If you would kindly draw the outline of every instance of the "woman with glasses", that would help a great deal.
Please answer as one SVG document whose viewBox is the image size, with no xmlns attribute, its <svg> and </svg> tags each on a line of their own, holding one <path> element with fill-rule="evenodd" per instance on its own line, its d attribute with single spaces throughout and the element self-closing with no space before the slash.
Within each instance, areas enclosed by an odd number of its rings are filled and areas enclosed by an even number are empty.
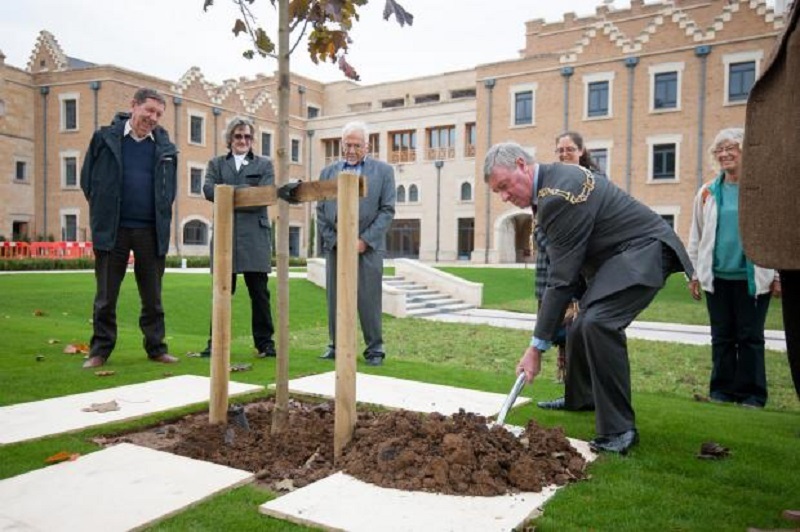
<svg viewBox="0 0 800 532">
<path fill-rule="evenodd" d="M 586 361 L 566 360 L 566 327 L 561 327 L 554 342 L 558 349 L 557 365 L 559 374 L 557 378 L 565 383 L 565 396 L 549 401 L 541 401 L 536 404 L 541 408 L 551 410 L 567 410 L 571 411 L 594 410 L 590 372 Z M 562 163 L 579 165 L 590 170 L 596 174 L 603 174 L 591 157 L 589 150 L 585 148 L 582 136 L 575 131 L 566 131 L 557 136 L 555 153 Z M 533 234 L 537 249 L 535 295 L 540 308 L 543 297 L 549 268 L 549 259 L 547 253 L 547 240 L 543 232 L 535 226 Z M 571 308 L 578 308 L 575 302 Z M 575 300 L 581 295 L 576 293 Z"/>
<path fill-rule="evenodd" d="M 715 167 L 719 170 L 715 178 L 702 186 L 695 197 L 689 243 L 687 250 L 696 271 L 688 287 L 693 298 L 700 301 L 704 291 L 710 320 L 712 341 L 712 371 L 710 381 L 710 400 L 718 402 L 734 402 L 745 406 L 759 408 L 764 407 L 768 398 L 764 354 L 765 347 L 764 328 L 771 295 L 780 296 L 780 283 L 774 270 L 756 266 L 745 256 L 739 232 L 739 182 L 742 159 L 741 148 L 745 131 L 741 128 L 729 128 L 719 132 L 709 148 L 709 154 Z"/>
<path fill-rule="evenodd" d="M 275 357 L 274 328 L 270 306 L 270 294 L 267 286 L 269 273 L 271 269 L 272 243 L 271 226 L 266 206 L 236 209 L 234 216 L 234 235 L 232 293 L 236 293 L 236 275 L 242 272 L 251 300 L 251 317 L 252 335 L 258 358 Z M 215 186 L 223 184 L 241 187 L 270 185 L 274 183 L 274 169 L 271 159 L 255 155 L 252 150 L 254 131 L 253 123 L 245 118 L 236 117 L 228 125 L 225 136 L 229 152 L 210 161 L 207 168 L 203 190 L 206 199 L 213 202 Z M 212 356 L 210 336 L 207 347 L 199 354 L 204 357 Z"/>
</svg>

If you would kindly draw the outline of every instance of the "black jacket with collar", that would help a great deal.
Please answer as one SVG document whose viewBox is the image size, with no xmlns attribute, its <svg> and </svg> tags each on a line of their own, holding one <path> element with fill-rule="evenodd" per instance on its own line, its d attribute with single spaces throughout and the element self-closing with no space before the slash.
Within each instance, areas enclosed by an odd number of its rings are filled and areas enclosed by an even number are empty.
<svg viewBox="0 0 800 532">
<path fill-rule="evenodd" d="M 110 125 L 102 127 L 93 135 L 81 169 L 81 186 L 90 208 L 90 224 L 94 249 L 105 251 L 113 249 L 117 236 L 120 218 L 123 173 L 122 152 L 122 142 L 126 123 L 130 117 L 130 113 L 118 113 Z M 163 256 L 168 253 L 172 215 L 172 206 L 176 196 L 177 180 L 177 150 L 164 128 L 158 126 L 152 131 L 156 146 L 154 161 L 154 182 L 157 248 L 158 255 Z"/>
</svg>

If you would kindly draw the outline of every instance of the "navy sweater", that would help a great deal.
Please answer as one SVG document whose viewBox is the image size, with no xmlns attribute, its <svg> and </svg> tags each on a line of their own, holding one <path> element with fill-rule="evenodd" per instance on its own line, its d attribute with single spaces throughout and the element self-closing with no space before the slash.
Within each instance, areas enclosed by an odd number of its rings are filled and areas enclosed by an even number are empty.
<svg viewBox="0 0 800 532">
<path fill-rule="evenodd" d="M 123 138 L 122 145 L 123 169 L 122 198 L 120 216 L 120 226 L 127 228 L 138 228 L 151 227 L 155 225 L 155 196 L 154 192 L 155 144 L 152 140 L 148 139 L 137 142 L 128 135 Z"/>
</svg>

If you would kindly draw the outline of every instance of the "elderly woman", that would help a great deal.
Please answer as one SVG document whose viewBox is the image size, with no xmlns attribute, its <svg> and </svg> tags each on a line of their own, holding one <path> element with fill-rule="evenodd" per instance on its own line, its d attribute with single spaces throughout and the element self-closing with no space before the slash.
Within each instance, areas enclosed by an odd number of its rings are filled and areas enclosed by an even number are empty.
<svg viewBox="0 0 800 532">
<path fill-rule="evenodd" d="M 714 179 L 702 186 L 695 197 L 689 243 L 687 249 L 696 273 L 688 285 L 694 299 L 700 300 L 704 290 L 711 325 L 712 347 L 712 370 L 710 382 L 710 398 L 714 401 L 739 403 L 744 406 L 761 408 L 766 404 L 768 398 L 764 354 L 765 347 L 764 328 L 771 294 L 780 296 L 780 286 L 774 270 L 757 267 L 744 255 L 739 230 L 738 202 L 742 144 L 744 132 L 740 127 L 719 131 L 708 151 L 719 171 Z"/>
</svg>

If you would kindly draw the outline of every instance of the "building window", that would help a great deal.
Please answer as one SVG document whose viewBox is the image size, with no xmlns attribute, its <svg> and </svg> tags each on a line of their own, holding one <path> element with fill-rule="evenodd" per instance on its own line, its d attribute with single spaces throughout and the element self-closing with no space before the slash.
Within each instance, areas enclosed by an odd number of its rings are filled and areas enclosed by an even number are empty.
<svg viewBox="0 0 800 532">
<path fill-rule="evenodd" d="M 747 61 L 749 62 L 733 63 L 729 65 L 728 101 L 733 102 L 746 101 L 749 95 L 750 90 L 755 81 L 755 72 L 756 70 L 755 61 Z"/>
<path fill-rule="evenodd" d="M 406 104 L 404 98 L 394 98 L 396 99 L 385 100 L 381 102 L 381 108 L 393 108 L 402 107 Z"/>
<path fill-rule="evenodd" d="M 377 133 L 373 133 L 369 135 L 369 153 L 372 158 L 379 158 L 380 148 L 380 135 Z"/>
<path fill-rule="evenodd" d="M 677 107 L 677 83 L 678 77 L 677 72 L 667 72 L 654 75 L 654 92 L 653 109 L 673 109 Z"/>
<path fill-rule="evenodd" d="M 680 206 L 663 205 L 652 206 L 653 211 L 657 213 L 675 232 L 679 224 Z"/>
<path fill-rule="evenodd" d="M 763 50 L 758 51 L 733 53 L 724 55 L 722 58 L 724 68 L 725 78 L 724 104 L 745 104 L 751 89 L 759 74 L 759 67 L 760 63 L 763 58 Z"/>
<path fill-rule="evenodd" d="M 318 107 L 312 106 L 308 105 L 310 106 L 307 106 L 307 118 L 312 119 L 318 117 L 320 114 L 320 110 Z"/>
<path fill-rule="evenodd" d="M 201 196 L 204 177 L 203 174 L 203 169 L 199 167 L 190 167 L 189 174 L 190 181 L 189 186 L 189 195 L 194 196 Z"/>
<path fill-rule="evenodd" d="M 589 83 L 588 88 L 588 108 L 587 115 L 590 117 L 604 117 L 609 115 L 609 85 L 607 81 L 597 82 Z"/>
<path fill-rule="evenodd" d="M 590 155 L 594 162 L 602 173 L 608 175 L 608 150 L 605 148 L 599 148 L 597 149 L 593 149 L 590 151 Z"/>
<path fill-rule="evenodd" d="M 469 182 L 465 182 L 461 184 L 460 191 L 460 197 L 461 201 L 472 201 L 472 186 Z"/>
<path fill-rule="evenodd" d="M 61 111 L 61 131 L 78 131 L 78 94 L 61 94 L 59 96 Z"/>
<path fill-rule="evenodd" d="M 414 202 L 419 202 L 419 195 L 418 188 L 417 186 L 412 184 L 409 188 L 409 202 L 415 203 Z"/>
<path fill-rule="evenodd" d="M 289 257 L 300 257 L 300 227 L 294 226 L 289 226 Z"/>
<path fill-rule="evenodd" d="M 397 188 L 396 195 L 396 202 L 399 203 L 404 203 L 406 200 L 406 190 L 404 186 L 400 184 Z"/>
<path fill-rule="evenodd" d="M 261 155 L 267 157 L 271 157 L 272 151 L 272 132 L 261 132 Z"/>
<path fill-rule="evenodd" d="M 465 157 L 474 157 L 476 152 L 476 144 L 477 134 L 476 123 L 472 122 L 465 125 Z"/>
<path fill-rule="evenodd" d="M 17 160 L 15 164 L 15 180 L 19 182 L 27 181 L 28 177 L 28 165 L 26 161 Z"/>
<path fill-rule="evenodd" d="M 389 132 L 389 136 L 391 143 L 390 163 L 395 163 L 416 162 L 416 130 L 406 130 L 400 131 Z"/>
<path fill-rule="evenodd" d="M 300 145 L 300 139 L 291 139 L 291 159 L 290 159 L 292 163 L 300 163 L 300 154 L 301 150 Z"/>
<path fill-rule="evenodd" d="M 583 76 L 585 96 L 584 119 L 609 118 L 613 115 L 612 101 L 614 72 L 600 72 Z"/>
<path fill-rule="evenodd" d="M 204 144 L 204 117 L 197 115 L 190 115 L 190 127 L 189 142 L 193 144 Z"/>
<path fill-rule="evenodd" d="M 676 145 L 671 144 L 654 144 L 652 150 L 652 179 L 656 180 L 675 179 L 676 175 Z"/>
<path fill-rule="evenodd" d="M 426 94 L 417 96 L 414 97 L 414 103 L 417 104 L 431 103 L 440 101 L 440 95 L 437 93 L 430 94 Z"/>
<path fill-rule="evenodd" d="M 430 128 L 426 130 L 427 143 L 426 160 L 435 160 L 452 159 L 455 155 L 455 126 L 446 126 L 440 127 Z"/>
<path fill-rule="evenodd" d="M 61 241 L 74 242 L 78 240 L 77 236 L 78 220 L 78 214 L 71 212 L 61 212 Z"/>
<path fill-rule="evenodd" d="M 61 184 L 62 188 L 77 188 L 79 184 L 78 181 L 78 152 L 61 152 Z"/>
<path fill-rule="evenodd" d="M 25 221 L 16 221 L 16 220 L 12 222 L 12 241 L 23 241 L 29 239 L 29 222 Z"/>
<path fill-rule="evenodd" d="M 450 95 L 451 99 L 472 98 L 476 98 L 476 92 L 475 88 L 470 88 L 468 89 L 460 89 L 451 91 Z"/>
<path fill-rule="evenodd" d="M 514 102 L 515 106 L 514 117 L 514 125 L 528 125 L 533 123 L 533 91 L 524 91 L 515 94 Z"/>
<path fill-rule="evenodd" d="M 199 220 L 193 220 L 186 223 L 183 230 L 183 244 L 188 245 L 208 245 L 208 225 Z"/>
<path fill-rule="evenodd" d="M 341 156 L 341 140 L 338 138 L 334 139 L 324 139 L 323 143 L 325 155 L 325 164 L 326 166 L 340 160 Z"/>
</svg>

